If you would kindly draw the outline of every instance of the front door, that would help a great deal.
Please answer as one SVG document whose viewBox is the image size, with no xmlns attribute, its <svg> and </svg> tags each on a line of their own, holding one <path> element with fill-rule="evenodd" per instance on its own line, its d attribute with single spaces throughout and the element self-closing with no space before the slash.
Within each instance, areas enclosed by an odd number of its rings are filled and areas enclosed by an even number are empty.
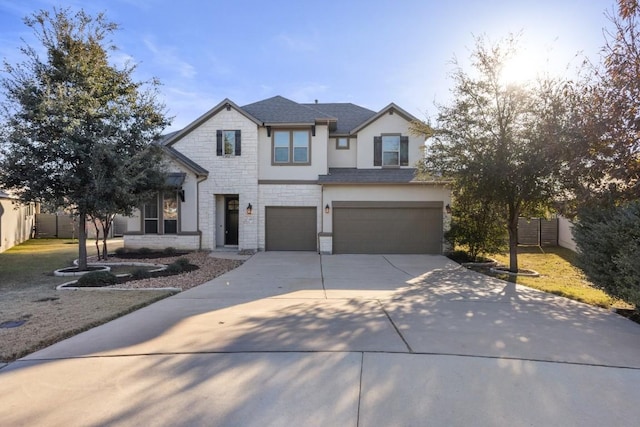
<svg viewBox="0 0 640 427">
<path fill-rule="evenodd" d="M 239 200 L 237 196 L 233 197 L 225 197 L 225 245 L 238 245 L 238 234 L 239 212 Z"/>
</svg>

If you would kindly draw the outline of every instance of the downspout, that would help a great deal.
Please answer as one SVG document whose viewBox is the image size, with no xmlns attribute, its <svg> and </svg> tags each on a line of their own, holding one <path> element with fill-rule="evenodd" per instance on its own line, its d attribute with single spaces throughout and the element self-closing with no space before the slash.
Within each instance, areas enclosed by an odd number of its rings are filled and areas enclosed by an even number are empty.
<svg viewBox="0 0 640 427">
<path fill-rule="evenodd" d="M 208 178 L 205 176 L 203 177 L 197 181 L 196 202 L 197 210 L 196 223 L 196 227 L 199 233 L 199 241 L 198 250 L 201 251 L 202 249 L 202 232 L 200 228 L 200 189 L 199 187 L 201 182 L 205 181 Z"/>
</svg>

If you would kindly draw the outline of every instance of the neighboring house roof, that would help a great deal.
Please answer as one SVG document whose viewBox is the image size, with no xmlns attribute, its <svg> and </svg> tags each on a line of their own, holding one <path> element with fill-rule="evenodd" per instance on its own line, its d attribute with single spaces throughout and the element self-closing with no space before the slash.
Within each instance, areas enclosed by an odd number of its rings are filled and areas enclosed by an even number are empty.
<svg viewBox="0 0 640 427">
<path fill-rule="evenodd" d="M 333 133 L 348 135 L 352 129 L 376 115 L 376 112 L 360 106 L 350 103 L 315 103 L 313 104 L 302 104 L 308 107 L 319 111 L 333 117 L 337 118 L 337 126 Z"/>
<path fill-rule="evenodd" d="M 6 198 L 4 199 L 14 198 L 13 196 L 6 192 L 2 190 L 0 190 L 0 198 Z"/>
<path fill-rule="evenodd" d="M 385 114 L 392 113 L 396 113 L 408 121 L 419 121 L 416 117 L 407 112 L 393 103 L 391 103 L 379 112 L 350 130 L 350 133 L 354 134 L 358 132 L 367 126 L 372 123 Z"/>
<path fill-rule="evenodd" d="M 192 172 L 197 176 L 208 176 L 209 172 L 204 168 L 186 156 L 170 146 L 165 145 L 160 147 L 169 155 L 169 157 L 173 160 L 179 163 L 187 169 Z"/>
<path fill-rule="evenodd" d="M 416 168 L 392 169 L 367 169 L 345 168 L 329 168 L 329 173 L 326 175 L 319 175 L 318 184 L 397 184 L 420 183 L 426 182 L 416 178 Z"/>
<path fill-rule="evenodd" d="M 277 96 L 250 104 L 241 107 L 245 112 L 261 121 L 264 125 L 275 124 L 314 124 L 318 121 L 323 122 L 328 122 L 335 121 L 336 117 L 305 105 L 297 103 L 281 96 Z"/>
</svg>

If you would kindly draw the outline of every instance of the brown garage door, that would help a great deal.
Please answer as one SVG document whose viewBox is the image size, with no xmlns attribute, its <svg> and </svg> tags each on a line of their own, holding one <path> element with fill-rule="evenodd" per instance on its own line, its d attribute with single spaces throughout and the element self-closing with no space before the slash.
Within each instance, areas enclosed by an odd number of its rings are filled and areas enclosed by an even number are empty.
<svg viewBox="0 0 640 427">
<path fill-rule="evenodd" d="M 317 212 L 316 207 L 266 207 L 266 241 L 265 243 L 267 251 L 317 251 Z"/>
<path fill-rule="evenodd" d="M 385 254 L 408 254 L 415 253 L 440 254 L 442 243 L 442 202 L 333 202 L 333 252 L 337 254 L 344 253 Z"/>
</svg>

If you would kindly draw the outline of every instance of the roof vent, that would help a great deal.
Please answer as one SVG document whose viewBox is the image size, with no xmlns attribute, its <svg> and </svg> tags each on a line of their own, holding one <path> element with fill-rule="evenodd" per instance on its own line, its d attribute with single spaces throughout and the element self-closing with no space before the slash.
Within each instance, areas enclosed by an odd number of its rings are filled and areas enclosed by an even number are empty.
<svg viewBox="0 0 640 427">
<path fill-rule="evenodd" d="M 318 100 L 316 98 L 315 100 L 315 104 L 318 104 Z"/>
</svg>

